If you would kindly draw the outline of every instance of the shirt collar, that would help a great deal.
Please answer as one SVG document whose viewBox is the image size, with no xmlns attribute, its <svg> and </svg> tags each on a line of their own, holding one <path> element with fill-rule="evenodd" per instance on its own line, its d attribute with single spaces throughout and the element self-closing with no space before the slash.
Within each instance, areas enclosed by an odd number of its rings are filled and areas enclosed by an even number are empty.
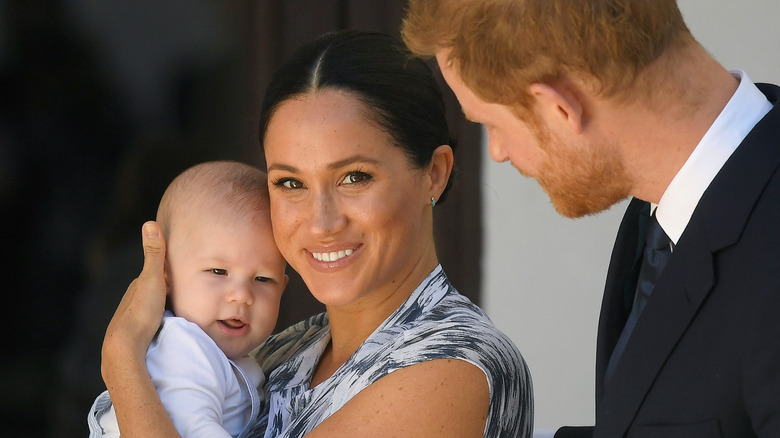
<svg viewBox="0 0 780 438">
<path fill-rule="evenodd" d="M 684 231 L 701 197 L 724 164 L 751 130 L 772 108 L 771 104 L 750 79 L 744 71 L 738 70 L 730 72 L 739 82 L 738 88 L 727 104 L 705 134 L 665 191 L 657 207 L 656 216 L 660 224 L 675 245 Z"/>
</svg>

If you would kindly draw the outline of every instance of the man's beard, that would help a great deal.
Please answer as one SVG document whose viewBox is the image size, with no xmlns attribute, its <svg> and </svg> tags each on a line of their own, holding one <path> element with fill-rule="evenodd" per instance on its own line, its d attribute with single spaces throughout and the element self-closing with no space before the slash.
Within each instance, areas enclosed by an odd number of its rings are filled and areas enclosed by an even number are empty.
<svg viewBox="0 0 780 438">
<path fill-rule="evenodd" d="M 545 129 L 534 129 L 544 152 L 544 160 L 541 164 L 536 178 L 542 188 L 548 195 L 557 212 L 563 216 L 570 218 L 577 218 L 598 213 L 609 208 L 630 195 L 630 179 L 626 174 L 620 156 L 615 147 L 608 145 L 585 144 L 578 146 L 564 143 L 562 140 Z"/>
</svg>

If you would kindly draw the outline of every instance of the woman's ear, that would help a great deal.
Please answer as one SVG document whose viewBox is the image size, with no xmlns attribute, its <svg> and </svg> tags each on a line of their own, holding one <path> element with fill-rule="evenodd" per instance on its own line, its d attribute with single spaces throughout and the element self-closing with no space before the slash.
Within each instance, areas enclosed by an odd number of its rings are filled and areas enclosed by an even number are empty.
<svg viewBox="0 0 780 438">
<path fill-rule="evenodd" d="M 563 82 L 553 83 L 555 84 L 541 83 L 534 83 L 529 88 L 530 93 L 535 99 L 537 114 L 553 129 L 567 127 L 575 134 L 581 134 L 584 126 L 583 113 L 583 103 L 576 90 Z"/>
<path fill-rule="evenodd" d="M 429 191 L 428 197 L 438 200 L 448 183 L 454 164 L 454 155 L 452 149 L 449 145 L 440 145 L 433 152 L 428 172 L 431 184 Z"/>
</svg>

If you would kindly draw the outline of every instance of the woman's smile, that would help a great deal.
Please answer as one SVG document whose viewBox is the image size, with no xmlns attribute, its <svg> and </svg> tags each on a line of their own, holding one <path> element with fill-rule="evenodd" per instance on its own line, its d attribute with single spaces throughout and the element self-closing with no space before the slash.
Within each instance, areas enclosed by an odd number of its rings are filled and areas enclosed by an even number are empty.
<svg viewBox="0 0 780 438">
<path fill-rule="evenodd" d="M 325 90 L 286 101 L 277 108 L 269 123 L 264 142 L 268 173 L 272 220 L 276 243 L 292 267 L 300 274 L 315 297 L 326 305 L 344 305 L 354 303 L 368 297 L 381 303 L 396 292 L 401 279 L 424 277 L 436 264 L 435 253 L 430 235 L 431 224 L 430 197 L 425 190 L 431 179 L 424 169 L 414 166 L 386 132 L 366 119 L 366 105 L 351 94 L 333 90 Z M 423 259 L 424 269 L 417 266 Z M 412 274 L 418 267 L 421 273 Z"/>
<path fill-rule="evenodd" d="M 352 255 L 354 251 L 353 249 L 342 250 L 329 252 L 313 252 L 311 253 L 314 258 L 319 261 L 329 262 L 333 262 L 344 258 Z"/>
</svg>

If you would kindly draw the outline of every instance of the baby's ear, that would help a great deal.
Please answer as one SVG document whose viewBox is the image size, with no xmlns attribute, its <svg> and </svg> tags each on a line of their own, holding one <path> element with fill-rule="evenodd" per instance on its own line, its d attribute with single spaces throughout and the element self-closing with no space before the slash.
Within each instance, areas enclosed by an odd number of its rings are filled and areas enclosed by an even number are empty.
<svg viewBox="0 0 780 438">
<path fill-rule="evenodd" d="M 172 289 L 171 268 L 167 257 L 166 255 L 164 266 L 164 280 L 165 284 L 166 296 L 165 309 L 169 311 L 173 312 L 173 305 L 171 297 Z"/>
<path fill-rule="evenodd" d="M 169 263 L 167 257 L 166 258 L 164 265 L 164 278 L 166 291 L 166 295 L 170 297 L 171 289 L 171 284 L 170 271 L 171 271 Z"/>
</svg>

